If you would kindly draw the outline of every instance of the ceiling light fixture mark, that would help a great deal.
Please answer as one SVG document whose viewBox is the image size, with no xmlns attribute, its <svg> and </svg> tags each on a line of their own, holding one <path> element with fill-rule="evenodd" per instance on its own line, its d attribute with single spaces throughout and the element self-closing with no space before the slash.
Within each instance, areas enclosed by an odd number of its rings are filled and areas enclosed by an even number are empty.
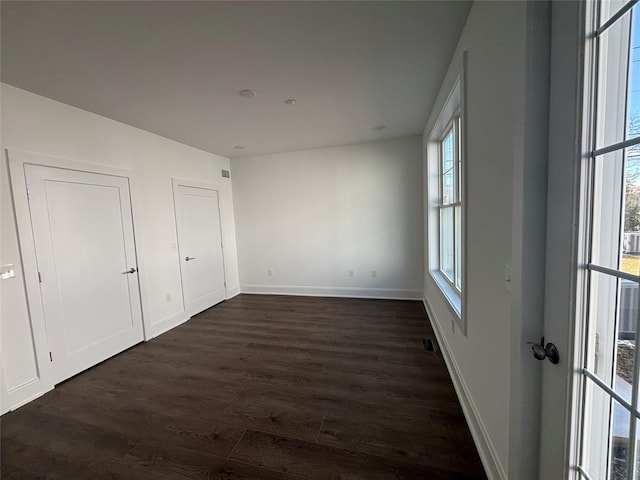
<svg viewBox="0 0 640 480">
<path fill-rule="evenodd" d="M 387 128 L 386 127 L 385 125 L 375 125 L 377 126 L 373 126 L 372 129 L 374 131 L 381 131 Z"/>
<path fill-rule="evenodd" d="M 238 92 L 239 95 L 245 98 L 252 98 L 256 96 L 256 92 L 254 90 L 250 89 L 243 89 Z"/>
<path fill-rule="evenodd" d="M 245 146 L 241 145 L 234 145 L 233 148 L 237 150 L 242 150 L 246 148 Z"/>
<path fill-rule="evenodd" d="M 289 105 L 293 105 L 297 103 L 296 99 L 291 98 L 284 101 L 285 104 Z"/>
</svg>

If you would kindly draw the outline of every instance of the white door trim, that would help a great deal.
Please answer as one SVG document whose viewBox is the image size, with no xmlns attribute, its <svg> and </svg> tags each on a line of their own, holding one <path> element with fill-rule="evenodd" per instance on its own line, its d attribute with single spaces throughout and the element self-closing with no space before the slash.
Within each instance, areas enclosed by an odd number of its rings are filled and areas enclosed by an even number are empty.
<svg viewBox="0 0 640 480">
<path fill-rule="evenodd" d="M 174 217 L 176 229 L 176 237 L 178 240 L 178 249 L 180 253 L 180 250 L 176 199 L 177 189 L 180 186 L 205 189 L 217 192 L 218 202 L 220 229 L 222 244 L 222 263 L 224 282 L 224 292 L 225 300 L 229 299 L 229 292 L 227 284 L 227 273 L 225 257 L 226 257 L 226 247 L 224 243 L 225 236 L 224 225 L 222 214 L 222 187 L 219 185 L 205 183 L 191 180 L 172 177 L 172 185 L 174 205 Z M 185 310 L 190 317 L 188 310 L 184 293 L 184 287 L 181 257 L 179 257 L 180 276 L 182 295 L 182 299 Z"/>
<path fill-rule="evenodd" d="M 141 243 L 141 229 L 137 227 L 136 216 L 139 195 L 137 194 L 139 186 L 133 171 L 104 165 L 48 156 L 36 153 L 7 149 L 6 153 L 9 170 L 10 185 L 14 208 L 23 275 L 38 371 L 38 377 L 16 389 L 6 393 L 6 397 L 3 401 L 3 409 L 13 409 L 54 388 L 54 378 L 48 354 L 49 350 L 43 306 L 40 291 L 35 246 L 27 193 L 24 165 L 29 164 L 101 174 L 121 176 L 129 179 L 134 230 L 137 244 Z M 148 298 L 144 281 L 146 268 L 140 249 L 136 248 L 137 261 L 139 269 L 140 289 L 144 336 L 145 340 L 149 339 Z"/>
<path fill-rule="evenodd" d="M 576 299 L 579 277 L 578 260 L 581 247 L 579 225 L 581 196 L 580 181 L 582 175 L 583 115 L 585 24 L 585 2 L 552 2 L 552 55 L 550 85 L 550 103 L 546 267 L 544 313 L 544 332 L 548 341 L 554 341 L 560 352 L 560 364 L 543 363 L 539 478 L 552 479 L 578 478 L 578 474 L 572 467 L 575 456 L 575 424 L 579 419 L 578 399 L 574 392 L 576 377 L 580 375 L 573 366 L 581 348 L 576 326 L 578 304 Z M 559 415 L 553 416 L 547 413 L 555 411 Z"/>
</svg>

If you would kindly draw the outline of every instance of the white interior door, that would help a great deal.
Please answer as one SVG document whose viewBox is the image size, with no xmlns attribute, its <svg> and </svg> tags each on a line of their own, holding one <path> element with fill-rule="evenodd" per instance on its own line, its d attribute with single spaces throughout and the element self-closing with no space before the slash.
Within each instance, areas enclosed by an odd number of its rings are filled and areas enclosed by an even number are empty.
<svg viewBox="0 0 640 480">
<path fill-rule="evenodd" d="M 188 315 L 192 316 L 226 299 L 226 291 L 219 200 L 218 190 L 191 186 L 175 183 L 174 191 L 183 291 L 185 307 Z"/>
<path fill-rule="evenodd" d="M 25 171 L 38 268 L 41 279 L 41 293 L 55 384 L 144 340 L 128 178 L 123 177 L 26 164 Z"/>
</svg>

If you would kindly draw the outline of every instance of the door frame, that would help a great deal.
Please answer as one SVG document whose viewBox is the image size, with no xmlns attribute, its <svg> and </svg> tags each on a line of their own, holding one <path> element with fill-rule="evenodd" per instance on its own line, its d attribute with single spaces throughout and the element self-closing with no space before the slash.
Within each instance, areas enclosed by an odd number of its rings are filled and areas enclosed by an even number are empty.
<svg viewBox="0 0 640 480">
<path fill-rule="evenodd" d="M 180 246 L 180 238 L 178 228 L 177 192 L 177 188 L 180 186 L 216 191 L 218 198 L 218 204 L 219 222 L 222 245 L 222 263 L 224 283 L 224 300 L 228 300 L 229 296 L 227 280 L 226 254 L 224 224 L 222 213 L 222 187 L 219 185 L 205 183 L 176 177 L 172 177 L 172 186 L 174 210 L 174 217 L 176 232 L 176 237 L 178 245 L 178 261 L 179 265 L 182 299 L 184 311 L 191 317 L 188 311 L 185 299 L 184 290 L 184 286 Z"/>
<path fill-rule="evenodd" d="M 50 365 L 48 341 L 43 303 L 41 297 L 36 254 L 25 175 L 24 165 L 28 164 L 100 174 L 124 177 L 129 180 L 134 238 L 136 245 L 136 255 L 139 272 L 139 287 L 144 340 L 149 340 L 151 329 L 148 314 L 148 294 L 143 280 L 146 270 L 143 255 L 139 246 L 144 241 L 134 212 L 139 211 L 139 184 L 133 171 L 95 163 L 59 158 L 41 154 L 10 149 L 6 149 L 11 193 L 15 215 L 22 271 L 38 372 L 38 377 L 28 384 L 6 393 L 6 401 L 10 409 L 14 409 L 53 389 L 54 385 L 54 372 Z"/>
<path fill-rule="evenodd" d="M 539 468 L 540 478 L 558 479 L 577 478 L 575 469 L 577 425 L 580 421 L 580 396 L 578 390 L 580 372 L 574 367 L 582 352 L 583 337 L 577 323 L 581 317 L 580 290 L 584 279 L 580 269 L 584 240 L 581 211 L 585 193 L 581 185 L 585 164 L 583 156 L 585 69 L 589 59 L 585 57 L 586 2 L 552 2 L 552 44 L 550 89 L 548 189 L 544 317 L 544 334 L 559 347 L 561 361 L 557 366 L 544 361 L 542 372 L 540 453 Z M 547 413 L 555 411 L 562 414 L 562 423 Z"/>
</svg>

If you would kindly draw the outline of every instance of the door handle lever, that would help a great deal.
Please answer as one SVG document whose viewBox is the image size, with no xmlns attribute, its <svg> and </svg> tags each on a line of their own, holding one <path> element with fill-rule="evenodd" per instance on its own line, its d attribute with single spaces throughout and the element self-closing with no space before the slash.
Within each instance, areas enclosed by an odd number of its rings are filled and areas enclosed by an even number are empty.
<svg viewBox="0 0 640 480">
<path fill-rule="evenodd" d="M 196 257 L 191 257 L 187 256 L 186 258 L 185 256 L 185 261 L 188 261 L 196 259 L 194 258 Z"/>
<path fill-rule="evenodd" d="M 540 343 L 528 342 L 527 343 L 530 347 L 532 355 L 538 360 L 544 360 L 546 357 L 551 363 L 555 364 L 559 363 L 559 352 L 557 348 L 553 343 L 549 342 L 545 345 L 544 336 L 540 339 Z"/>
<path fill-rule="evenodd" d="M 127 270 L 127 271 L 121 273 L 126 274 L 132 274 L 136 272 L 137 270 L 136 268 L 132 267 Z"/>
</svg>

